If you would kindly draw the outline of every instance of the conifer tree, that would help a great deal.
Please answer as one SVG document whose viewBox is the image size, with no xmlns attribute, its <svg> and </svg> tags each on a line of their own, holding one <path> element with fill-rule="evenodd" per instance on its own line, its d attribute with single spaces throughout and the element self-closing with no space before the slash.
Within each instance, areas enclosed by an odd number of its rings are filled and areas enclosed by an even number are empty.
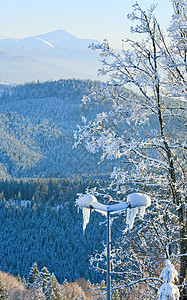
<svg viewBox="0 0 187 300">
<path fill-rule="evenodd" d="M 21 278 L 22 277 L 18 274 L 17 278 L 19 283 L 23 282 L 22 281 Z"/>
<path fill-rule="evenodd" d="M 30 270 L 28 279 L 27 283 L 27 287 L 32 286 L 34 284 L 38 277 L 39 272 L 36 261 L 32 266 Z"/>
<path fill-rule="evenodd" d="M 42 289 L 43 293 L 45 292 L 45 289 L 50 279 L 50 274 L 47 268 L 45 267 L 44 266 L 39 274 L 37 279 L 35 283 L 36 283 L 36 285 Z"/>
<path fill-rule="evenodd" d="M 62 299 L 60 291 L 60 287 L 54 274 L 53 272 L 52 274 L 49 281 L 48 281 L 45 291 L 45 296 L 47 300 L 58 300 Z"/>
</svg>

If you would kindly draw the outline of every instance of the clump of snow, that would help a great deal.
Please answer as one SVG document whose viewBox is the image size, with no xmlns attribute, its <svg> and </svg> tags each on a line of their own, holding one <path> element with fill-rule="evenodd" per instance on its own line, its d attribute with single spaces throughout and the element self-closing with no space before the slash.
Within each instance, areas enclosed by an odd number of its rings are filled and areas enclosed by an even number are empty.
<svg viewBox="0 0 187 300">
<path fill-rule="evenodd" d="M 136 207 L 145 207 L 145 208 L 151 205 L 151 200 L 149 196 L 145 194 L 141 193 L 132 193 L 127 196 L 127 202 L 131 208 Z"/>
<path fill-rule="evenodd" d="M 162 271 L 160 277 L 160 279 L 162 279 L 164 283 L 172 282 L 173 283 L 178 280 L 178 272 L 176 270 L 174 266 L 168 258 L 166 261 L 166 266 Z"/>
<path fill-rule="evenodd" d="M 160 277 L 163 281 L 164 282 L 159 291 L 159 296 L 158 300 L 178 300 L 180 296 L 179 290 L 177 286 L 174 284 L 178 279 L 178 274 L 174 266 L 171 262 L 170 260 L 166 260 L 166 266 L 162 271 Z"/>
<path fill-rule="evenodd" d="M 97 198 L 95 196 L 87 194 L 83 195 L 81 195 L 76 201 L 76 205 L 81 208 L 85 207 L 87 208 L 89 208 L 94 205 L 92 204 L 95 202 L 97 202 Z"/>
<path fill-rule="evenodd" d="M 180 296 L 179 291 L 179 289 L 174 284 L 170 283 L 164 283 L 161 287 L 159 291 L 159 296 L 158 300 L 178 300 Z"/>
<path fill-rule="evenodd" d="M 133 193 L 127 196 L 127 202 L 129 205 L 128 209 L 127 210 L 126 224 L 127 224 L 129 229 L 132 229 L 134 224 L 134 221 L 137 214 L 139 213 L 142 218 L 144 216 L 146 208 L 151 205 L 151 200 L 149 196 L 145 194 L 139 193 Z"/>
</svg>

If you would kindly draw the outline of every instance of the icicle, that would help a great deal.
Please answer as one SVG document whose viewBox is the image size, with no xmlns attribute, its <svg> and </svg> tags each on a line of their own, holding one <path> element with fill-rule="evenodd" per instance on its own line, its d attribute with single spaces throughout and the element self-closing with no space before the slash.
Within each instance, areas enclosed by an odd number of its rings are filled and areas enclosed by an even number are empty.
<svg viewBox="0 0 187 300">
<path fill-rule="evenodd" d="M 90 208 L 87 208 L 83 207 L 82 211 L 83 209 L 83 234 L 84 234 L 86 227 L 89 222 L 90 216 Z"/>
<path fill-rule="evenodd" d="M 140 209 L 140 216 L 143 218 L 145 214 L 145 212 L 146 206 L 142 206 Z"/>
<path fill-rule="evenodd" d="M 89 222 L 90 216 L 90 211 L 93 204 L 98 201 L 97 200 L 96 197 L 92 195 L 89 195 L 85 194 L 87 195 L 82 195 L 76 200 L 76 204 L 79 210 L 79 208 L 81 208 L 83 212 L 83 234 L 85 231 L 86 227 Z"/>
<path fill-rule="evenodd" d="M 149 196 L 141 193 L 133 193 L 127 196 L 127 203 L 129 204 L 130 208 L 127 209 L 127 211 L 126 224 L 128 225 L 128 229 L 126 229 L 125 232 L 129 229 L 132 229 L 133 227 L 135 218 L 139 211 L 140 216 L 143 218 L 146 208 L 151 205 L 151 200 Z"/>
<path fill-rule="evenodd" d="M 129 229 L 132 229 L 134 224 L 134 222 L 136 215 L 138 212 L 138 208 L 136 207 L 134 208 L 128 208 L 127 211 L 126 223 L 129 227 Z"/>
</svg>

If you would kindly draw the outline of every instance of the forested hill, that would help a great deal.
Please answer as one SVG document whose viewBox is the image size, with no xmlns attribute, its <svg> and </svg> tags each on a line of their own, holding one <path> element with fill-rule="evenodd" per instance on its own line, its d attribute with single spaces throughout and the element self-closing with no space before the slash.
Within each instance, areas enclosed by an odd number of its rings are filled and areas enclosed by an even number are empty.
<svg viewBox="0 0 187 300">
<path fill-rule="evenodd" d="M 1 234 L 0 239 L 0 255 L 2 259 L 0 265 L 0 270 L 9 272 L 15 275 L 27 276 L 31 266 L 36 260 L 40 268 L 45 265 L 51 272 L 55 271 L 58 281 L 63 282 L 65 278 L 71 281 L 83 277 L 94 282 L 100 282 L 104 276 L 90 268 L 89 258 L 94 251 L 103 249 L 102 241 L 105 240 L 105 224 L 99 225 L 104 218 L 98 214 L 94 214 L 85 234 L 82 234 L 82 214 L 78 214 L 74 203 L 78 193 L 84 193 L 87 187 L 91 188 L 101 186 L 105 188 L 109 173 L 112 169 L 113 160 L 99 164 L 100 154 L 89 154 L 83 145 L 73 150 L 74 139 L 73 132 L 81 121 L 83 115 L 92 121 L 96 114 L 110 109 L 110 103 L 105 100 L 84 105 L 82 101 L 83 96 L 89 93 L 92 88 L 99 87 L 102 83 L 98 82 L 77 80 L 72 79 L 41 83 L 33 83 L 17 86 L 0 85 L 0 217 Z"/>
<path fill-rule="evenodd" d="M 89 154 L 84 147 L 79 146 L 76 150 L 72 147 L 74 143 L 73 132 L 81 121 L 82 114 L 92 120 L 98 112 L 108 109 L 109 103 L 98 103 L 83 105 L 82 101 L 82 97 L 90 92 L 91 89 L 101 84 L 100 82 L 87 80 L 73 80 L 67 80 L 51 81 L 43 83 L 27 83 L 29 84 L 3 88 L 1 85 L 0 103 L 0 176 L 5 177 L 9 176 L 16 177 L 50 177 L 54 178 L 72 175 L 105 173 L 110 172 L 112 167 L 112 161 L 103 164 L 98 164 L 99 160 L 99 155 Z"/>
</svg>

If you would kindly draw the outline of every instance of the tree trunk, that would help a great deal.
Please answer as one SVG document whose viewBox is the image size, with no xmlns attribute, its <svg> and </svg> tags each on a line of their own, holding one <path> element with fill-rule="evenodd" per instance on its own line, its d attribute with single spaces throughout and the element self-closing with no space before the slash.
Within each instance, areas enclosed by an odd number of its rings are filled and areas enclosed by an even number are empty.
<svg viewBox="0 0 187 300">
<path fill-rule="evenodd" d="M 178 211 L 179 222 L 180 230 L 180 256 L 181 254 L 180 261 L 180 273 L 179 277 L 180 293 L 180 299 L 183 300 L 187 299 L 187 291 L 185 286 L 184 285 L 183 287 L 186 276 L 187 265 L 186 246 L 186 223 L 185 208 L 185 204 L 182 204 Z"/>
</svg>

